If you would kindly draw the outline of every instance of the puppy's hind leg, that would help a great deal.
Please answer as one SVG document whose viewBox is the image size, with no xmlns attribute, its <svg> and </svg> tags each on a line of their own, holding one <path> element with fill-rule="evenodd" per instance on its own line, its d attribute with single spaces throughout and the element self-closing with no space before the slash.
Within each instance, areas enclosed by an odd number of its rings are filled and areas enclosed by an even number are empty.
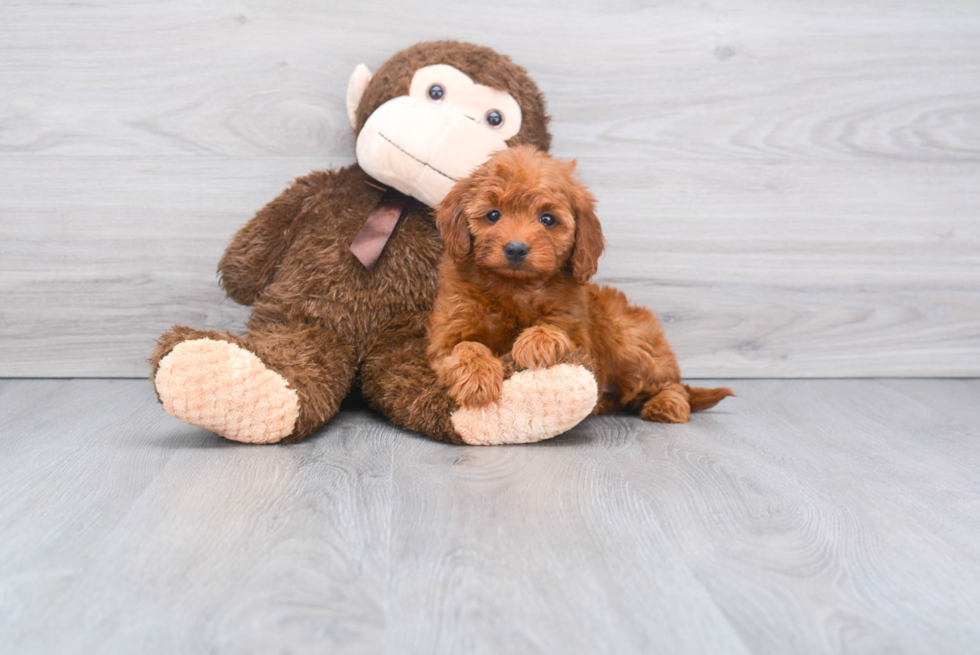
<svg viewBox="0 0 980 655">
<path fill-rule="evenodd" d="M 675 357 L 666 340 L 659 322 L 648 309 L 630 304 L 622 292 L 610 288 L 591 287 L 592 317 L 595 332 L 594 341 L 600 360 L 607 363 L 610 369 L 609 382 L 623 406 L 638 412 L 644 420 L 671 423 L 686 423 L 692 410 L 688 391 L 681 383 L 680 371 Z"/>
<path fill-rule="evenodd" d="M 686 423 L 690 417 L 691 408 L 689 403 L 687 390 L 681 384 L 674 382 L 668 382 L 657 392 L 643 404 L 640 414 L 644 420 L 667 423 Z"/>
</svg>

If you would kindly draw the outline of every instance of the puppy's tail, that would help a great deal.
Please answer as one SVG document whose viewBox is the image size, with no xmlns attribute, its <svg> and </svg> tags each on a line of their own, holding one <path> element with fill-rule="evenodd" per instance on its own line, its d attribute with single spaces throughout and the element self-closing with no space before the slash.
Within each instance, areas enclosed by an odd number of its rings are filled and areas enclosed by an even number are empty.
<svg viewBox="0 0 980 655">
<path fill-rule="evenodd" d="M 702 411 L 713 407 L 726 397 L 736 395 L 728 388 L 718 388 L 712 389 L 692 387 L 685 385 L 684 386 L 688 393 L 690 408 L 692 412 Z"/>
</svg>

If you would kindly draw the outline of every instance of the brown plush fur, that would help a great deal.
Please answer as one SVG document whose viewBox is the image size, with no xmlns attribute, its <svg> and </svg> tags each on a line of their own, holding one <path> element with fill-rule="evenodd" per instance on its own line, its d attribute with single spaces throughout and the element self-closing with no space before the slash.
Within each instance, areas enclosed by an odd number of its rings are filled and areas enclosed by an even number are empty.
<svg viewBox="0 0 980 655">
<path fill-rule="evenodd" d="M 348 248 L 382 194 L 356 164 L 333 172 L 315 172 L 298 180 L 240 230 L 219 262 L 219 274 L 224 291 L 237 302 L 254 306 L 246 335 L 210 332 L 177 326 L 161 337 L 150 361 L 154 378 L 161 360 L 181 341 L 206 337 L 227 341 L 254 352 L 266 366 L 283 376 L 299 396 L 300 412 L 295 431 L 285 441 L 297 441 L 325 424 L 354 385 L 359 385 L 368 401 L 397 424 L 450 442 L 460 442 L 449 417 L 457 406 L 438 382 L 425 357 L 425 325 L 437 287 L 437 268 L 444 246 L 426 205 L 412 200 L 372 272 L 365 270 Z M 455 66 L 475 80 L 510 92 L 524 111 L 521 131 L 513 140 L 548 148 L 547 118 L 541 94 L 522 68 L 487 48 L 449 41 L 417 45 L 393 56 L 373 77 L 360 104 L 358 130 L 373 110 L 388 99 L 406 92 L 413 72 L 420 66 L 443 63 Z"/>
<path fill-rule="evenodd" d="M 435 306 L 429 324 L 429 359 L 436 374 L 459 404 L 478 407 L 498 399 L 507 367 L 530 370 L 568 361 L 589 362 L 603 396 L 595 411 L 600 414 L 629 408 L 650 421 L 686 423 L 691 411 L 707 409 L 732 393 L 729 389 L 696 389 L 682 385 L 679 367 L 656 318 L 649 310 L 629 304 L 624 293 L 589 283 L 603 248 L 603 236 L 594 209 L 594 198 L 574 176 L 574 164 L 558 161 L 528 145 L 496 153 L 470 177 L 459 182 L 438 207 L 436 220 L 446 245 Z M 504 254 L 507 244 L 527 246 L 527 255 L 517 262 Z"/>
</svg>

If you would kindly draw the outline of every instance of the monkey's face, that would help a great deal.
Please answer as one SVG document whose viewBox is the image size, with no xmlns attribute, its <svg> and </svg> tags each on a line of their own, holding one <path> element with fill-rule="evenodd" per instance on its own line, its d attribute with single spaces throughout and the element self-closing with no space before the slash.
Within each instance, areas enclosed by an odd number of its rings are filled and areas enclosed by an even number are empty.
<svg viewBox="0 0 980 655">
<path fill-rule="evenodd" d="M 380 105 L 365 122 L 357 137 L 356 156 L 362 169 L 377 180 L 433 206 L 442 200 L 458 179 L 464 178 L 487 160 L 492 153 L 508 148 L 506 141 L 519 133 L 522 122 L 522 113 L 517 101 L 507 92 L 477 83 L 456 68 L 445 63 L 419 68 L 413 75 L 408 94 L 395 97 Z M 361 73 L 355 71 L 348 94 L 348 103 L 354 102 L 354 109 L 371 77 L 366 69 Z"/>
</svg>

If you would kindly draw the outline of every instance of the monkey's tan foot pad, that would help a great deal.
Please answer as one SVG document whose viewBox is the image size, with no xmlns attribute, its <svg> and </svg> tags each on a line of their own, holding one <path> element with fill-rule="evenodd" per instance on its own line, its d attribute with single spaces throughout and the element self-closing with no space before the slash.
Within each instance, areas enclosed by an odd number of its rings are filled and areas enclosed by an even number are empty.
<svg viewBox="0 0 980 655">
<path fill-rule="evenodd" d="M 457 432 L 468 445 L 493 445 L 531 443 L 554 437 L 572 428 L 590 414 L 598 399 L 597 383 L 591 372 L 579 365 L 560 364 L 549 368 L 520 371 L 505 381 L 500 399 L 495 403 L 481 407 L 461 407 L 454 412 L 451 418 Z"/>
<path fill-rule="evenodd" d="M 181 342 L 161 360 L 153 383 L 166 411 L 173 416 L 190 424 L 210 430 L 230 440 L 248 443 L 275 443 L 292 434 L 299 415 L 298 393 L 289 388 L 286 379 L 270 369 L 254 354 L 234 344 L 225 341 L 203 338 Z"/>
</svg>

